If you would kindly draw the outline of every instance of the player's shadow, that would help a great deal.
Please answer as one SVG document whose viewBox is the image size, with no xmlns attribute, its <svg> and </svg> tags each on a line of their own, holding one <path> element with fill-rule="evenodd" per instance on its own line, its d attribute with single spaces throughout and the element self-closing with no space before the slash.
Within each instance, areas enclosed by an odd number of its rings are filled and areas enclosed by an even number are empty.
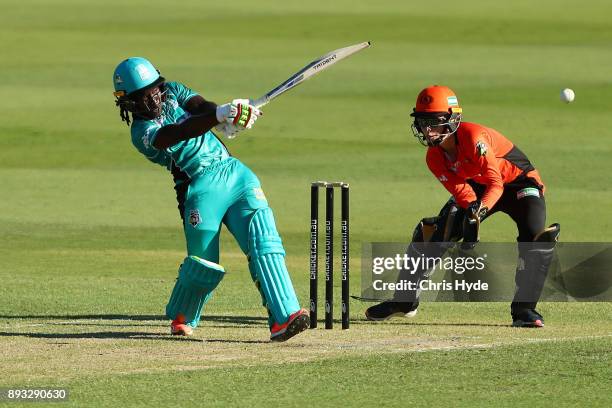
<svg viewBox="0 0 612 408">
<path fill-rule="evenodd" d="M 0 319 L 28 319 L 51 320 L 108 320 L 139 321 L 163 321 L 168 322 L 169 320 L 165 315 L 138 315 L 116 314 L 63 314 L 61 315 L 0 315 Z M 230 325 L 261 325 L 268 322 L 267 317 L 251 316 L 212 315 L 204 315 L 202 319 L 204 323 L 219 323 L 217 324 L 208 325 L 214 327 L 234 327 Z M 141 324 L 135 325 L 131 325 L 128 323 L 123 323 L 122 326 L 141 326 Z M 93 323 L 77 323 L 80 325 L 97 325 Z"/>
<path fill-rule="evenodd" d="M 44 339 L 116 339 L 143 340 L 182 341 L 201 342 L 205 340 L 188 337 L 179 337 L 146 332 L 110 332 L 71 333 L 48 333 L 26 332 L 0 332 L 0 337 L 24 337 Z"/>
<path fill-rule="evenodd" d="M 25 332 L 0 332 L 0 337 L 23 337 L 43 339 L 61 339 L 65 340 L 74 339 L 108 339 L 131 340 L 157 340 L 181 342 L 215 343 L 240 344 L 264 344 L 271 343 L 271 341 L 249 340 L 213 339 L 201 339 L 190 337 L 180 337 L 163 334 L 144 332 L 101 332 L 79 333 L 47 333 Z"/>
<path fill-rule="evenodd" d="M 204 342 L 209 343 L 223 343 L 230 344 L 234 343 L 237 344 L 264 344 L 273 343 L 269 340 L 240 340 L 218 339 L 205 339 Z"/>
<path fill-rule="evenodd" d="M 161 322 L 158 326 L 169 327 L 169 319 L 163 315 L 138 315 L 116 314 L 63 314 L 59 315 L 0 315 L 0 320 L 6 319 L 23 320 L 43 320 L 45 325 L 54 326 L 79 326 L 136 327 L 151 326 L 143 323 L 148 321 Z M 51 333 L 29 332 L 0 332 L 0 337 L 25 337 L 47 339 L 111 339 L 181 341 L 204 342 L 242 343 L 248 344 L 255 343 L 265 343 L 269 341 L 249 341 L 222 339 L 200 339 L 189 337 L 178 337 L 163 333 L 155 333 L 140 331 L 100 331 L 85 333 Z M 227 328 L 244 328 L 249 326 L 258 327 L 267 327 L 267 317 L 248 316 L 208 315 L 203 317 L 202 327 Z M 69 320 L 64 322 L 60 320 Z"/>
<path fill-rule="evenodd" d="M 407 319 L 402 320 L 398 319 L 393 321 L 387 321 L 381 324 L 387 325 L 419 326 L 438 326 L 461 327 L 512 327 L 508 324 L 478 323 L 472 323 L 468 322 L 464 323 L 456 323 L 434 322 L 414 322 Z M 366 319 L 358 319 L 354 320 L 351 320 L 351 324 L 372 324 L 374 325 L 382 323 L 370 321 Z"/>
</svg>

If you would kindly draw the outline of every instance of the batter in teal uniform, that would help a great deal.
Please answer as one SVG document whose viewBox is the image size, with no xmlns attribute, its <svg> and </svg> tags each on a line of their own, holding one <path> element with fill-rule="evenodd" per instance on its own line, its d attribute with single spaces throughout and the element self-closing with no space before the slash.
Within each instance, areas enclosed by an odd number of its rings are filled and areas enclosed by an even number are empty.
<svg viewBox="0 0 612 408">
<path fill-rule="evenodd" d="M 247 257 L 250 273 L 262 297 L 263 303 L 268 311 L 272 341 L 284 341 L 309 327 L 309 316 L 306 310 L 300 308 L 284 261 L 285 253 L 281 239 L 276 229 L 273 215 L 257 177 L 247 166 L 229 154 L 228 150 L 211 130 L 214 127 L 229 138 L 233 137 L 240 131 L 251 128 L 262 113 L 247 100 L 239 98 L 220 106 L 205 99 L 181 83 L 166 81 L 148 60 L 134 56 L 121 62 L 115 70 L 113 77 L 116 101 L 122 120 L 131 126 L 131 139 L 134 146 L 150 161 L 164 167 L 172 174 L 187 244 L 187 255 L 179 269 L 178 276 L 166 308 L 166 314 L 172 320 L 171 333 L 175 335 L 191 335 L 199 322 L 202 309 L 226 273 L 219 263 L 219 236 L 222 222 L 226 225 Z"/>
</svg>

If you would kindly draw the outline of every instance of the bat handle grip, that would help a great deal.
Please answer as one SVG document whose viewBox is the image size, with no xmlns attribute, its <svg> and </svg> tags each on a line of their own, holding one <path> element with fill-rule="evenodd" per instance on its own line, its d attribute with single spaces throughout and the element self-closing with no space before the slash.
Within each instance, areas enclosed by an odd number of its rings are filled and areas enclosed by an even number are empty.
<svg viewBox="0 0 612 408">
<path fill-rule="evenodd" d="M 268 104 L 269 100 L 269 99 L 265 97 L 262 97 L 258 99 L 253 101 L 252 100 L 252 105 L 259 109 L 260 108 Z"/>
</svg>

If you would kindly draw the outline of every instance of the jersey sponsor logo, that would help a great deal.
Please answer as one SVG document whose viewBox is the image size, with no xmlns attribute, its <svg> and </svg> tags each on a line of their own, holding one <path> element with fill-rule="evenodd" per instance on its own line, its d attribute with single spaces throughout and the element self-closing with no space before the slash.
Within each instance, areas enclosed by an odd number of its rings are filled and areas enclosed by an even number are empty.
<svg viewBox="0 0 612 408">
<path fill-rule="evenodd" d="M 521 199 L 530 196 L 540 197 L 540 190 L 536 188 L 530 187 L 531 188 L 526 188 L 518 191 L 517 194 L 517 199 Z"/>
<path fill-rule="evenodd" d="M 189 221 L 190 225 L 195 228 L 200 224 L 202 220 L 201 219 L 200 213 L 198 209 L 192 209 L 191 211 L 190 209 Z"/>
<path fill-rule="evenodd" d="M 476 149 L 479 156 L 483 156 L 486 155 L 488 149 L 486 144 L 482 141 L 478 141 L 476 144 Z"/>
<path fill-rule="evenodd" d="M 444 174 L 442 175 L 437 179 L 441 182 L 445 182 L 449 180 L 448 179 Z"/>
</svg>

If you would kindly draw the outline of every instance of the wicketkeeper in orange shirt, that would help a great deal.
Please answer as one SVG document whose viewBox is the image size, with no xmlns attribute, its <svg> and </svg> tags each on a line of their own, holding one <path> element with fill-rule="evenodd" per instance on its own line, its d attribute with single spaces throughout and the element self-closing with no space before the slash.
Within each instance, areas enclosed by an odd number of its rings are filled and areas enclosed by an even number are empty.
<svg viewBox="0 0 612 408">
<path fill-rule="evenodd" d="M 422 219 L 416 227 L 407 252 L 409 256 L 441 256 L 450 246 L 444 244 L 429 246 L 428 254 L 423 254 L 423 242 L 455 242 L 463 239 L 462 248 L 472 249 L 478 241 L 480 223 L 494 213 L 503 212 L 509 215 L 516 224 L 518 230 L 519 258 L 516 274 L 516 291 L 510 308 L 514 327 L 544 327 L 543 317 L 535 310 L 553 255 L 554 246 L 559 236 L 560 226 L 556 223 L 545 229 L 546 209 L 544 195 L 545 187 L 538 172 L 523 152 L 509 140 L 496 130 L 474 123 L 462 122 L 462 111 L 455 93 L 446 86 L 428 86 L 419 93 L 412 116 L 414 120 L 412 128 L 415 137 L 427 147 L 426 162 L 431 172 L 452 195 L 436 217 Z M 385 320 L 394 316 L 415 316 L 418 306 L 418 291 L 412 297 L 400 299 L 397 294 L 393 300 L 384 302 L 369 308 L 366 312 L 368 320 Z M 421 270 L 413 274 L 413 280 L 421 280 L 429 271 Z M 542 243 L 537 245 L 520 243 Z"/>
</svg>

